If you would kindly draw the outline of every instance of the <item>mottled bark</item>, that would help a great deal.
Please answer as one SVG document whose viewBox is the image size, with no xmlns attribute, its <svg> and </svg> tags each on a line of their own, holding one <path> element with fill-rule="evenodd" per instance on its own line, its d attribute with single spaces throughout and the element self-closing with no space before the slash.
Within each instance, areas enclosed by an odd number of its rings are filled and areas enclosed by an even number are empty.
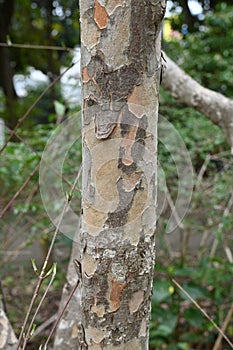
<svg viewBox="0 0 233 350">
<path fill-rule="evenodd" d="M 7 317 L 3 309 L 3 306 L 1 300 L 0 301 L 0 349 L 8 350 L 12 350 L 16 349 L 17 340 L 13 330 Z"/>
<path fill-rule="evenodd" d="M 165 54 L 164 55 L 166 62 L 166 68 L 162 82 L 165 88 L 171 92 L 172 96 L 176 98 L 179 101 L 201 112 L 215 124 L 219 126 L 223 131 L 231 148 L 231 152 L 233 155 L 233 100 L 217 92 L 207 89 L 202 86 L 188 75 L 180 68 Z"/>
<path fill-rule="evenodd" d="M 81 316 L 78 331 L 79 349 L 135 349 L 148 349 L 148 332 L 155 253 L 157 134 L 158 94 L 161 64 L 160 37 L 161 22 L 165 11 L 165 1 L 151 0 L 80 0 L 82 55 L 83 107 L 83 179 L 82 224 L 80 236 L 80 254 L 77 258 L 81 263 L 82 282 L 81 289 Z"/>
<path fill-rule="evenodd" d="M 77 289 L 70 302 L 66 310 L 64 315 L 57 328 L 54 343 L 53 350 L 77 350 L 77 345 L 78 331 L 80 319 L 80 289 Z M 70 295 L 72 290 L 76 284 L 77 280 L 77 275 L 75 271 L 75 267 L 73 261 L 79 254 L 79 246 L 75 240 L 73 244 L 71 256 L 70 261 L 68 268 L 67 276 L 66 277 L 67 281 L 63 289 L 61 303 L 60 301 L 59 313 L 64 307 Z"/>
</svg>

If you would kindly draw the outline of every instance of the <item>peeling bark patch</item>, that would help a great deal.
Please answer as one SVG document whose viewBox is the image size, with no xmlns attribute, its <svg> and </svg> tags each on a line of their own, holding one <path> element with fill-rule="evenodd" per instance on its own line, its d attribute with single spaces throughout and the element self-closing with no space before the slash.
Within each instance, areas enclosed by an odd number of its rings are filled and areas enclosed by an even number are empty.
<svg viewBox="0 0 233 350">
<path fill-rule="evenodd" d="M 108 345 L 103 349 L 108 350 L 138 350 L 142 349 L 142 347 L 140 341 L 141 340 L 136 339 L 135 340 L 130 342 L 115 346 L 116 345 Z"/>
<path fill-rule="evenodd" d="M 128 166 L 132 165 L 134 161 L 133 160 L 131 153 L 131 151 L 134 141 L 136 137 L 138 126 L 134 125 L 131 125 L 128 133 L 124 139 L 122 140 L 121 147 L 124 148 L 124 156 L 122 159 L 122 164 L 128 167 Z"/>
<path fill-rule="evenodd" d="M 118 193 L 116 183 L 121 174 L 121 171 L 117 169 L 117 160 L 113 159 L 106 162 L 98 169 L 96 176 L 96 186 L 98 193 L 99 197 L 100 195 L 103 200 L 110 202 L 108 203 L 112 202 L 117 204 Z"/>
<path fill-rule="evenodd" d="M 3 348 L 6 344 L 7 343 L 7 339 L 9 327 L 8 323 L 6 319 L 2 318 L 1 320 L 0 318 L 0 327 L 1 331 L 0 344 L 0 348 L 3 349 Z"/>
<path fill-rule="evenodd" d="M 105 139 L 109 137 L 113 131 L 116 125 L 119 114 L 119 112 L 117 112 L 113 111 L 109 109 L 107 110 L 102 110 L 96 113 L 95 118 L 95 134 L 97 139 Z"/>
<path fill-rule="evenodd" d="M 147 319 L 145 317 L 142 321 L 139 334 L 140 337 L 146 337 L 147 333 L 148 327 Z"/>
<path fill-rule="evenodd" d="M 92 305 L 91 311 L 97 315 L 97 316 L 102 318 L 103 317 L 105 313 L 105 309 L 104 305 L 94 305 L 93 307 Z"/>
<path fill-rule="evenodd" d="M 79 330 L 76 324 L 72 327 L 71 338 L 73 339 L 77 338 L 79 333 Z"/>
<path fill-rule="evenodd" d="M 91 79 L 88 72 L 87 67 L 84 67 L 82 70 L 82 82 L 85 83 L 86 83 L 91 80 Z"/>
<path fill-rule="evenodd" d="M 136 85 L 141 83 L 142 79 L 142 75 L 137 71 L 133 65 L 125 66 L 115 71 L 109 71 L 109 69 L 103 62 L 102 67 L 95 72 L 95 81 L 99 88 L 101 92 L 101 96 L 103 100 L 110 100 L 111 96 L 113 101 L 126 101 L 128 96 L 133 90 Z M 94 58 L 94 63 L 97 58 Z M 89 63 L 92 64 L 92 61 Z"/>
<path fill-rule="evenodd" d="M 89 349 L 92 350 L 101 350 L 101 347 L 100 346 L 96 344 L 93 344 L 89 346 Z"/>
<path fill-rule="evenodd" d="M 117 183 L 117 185 L 119 196 L 119 202 L 117 208 L 114 212 L 109 212 L 108 214 L 108 218 L 106 221 L 106 227 L 113 228 L 115 228 L 123 226 L 127 223 L 128 215 L 129 211 L 132 206 L 135 194 L 136 194 L 137 188 L 134 188 L 132 191 L 128 192 L 123 189 L 124 183 L 122 178 L 121 177 Z"/>
<path fill-rule="evenodd" d="M 107 217 L 107 213 L 98 210 L 93 207 L 88 205 L 87 202 L 83 202 L 83 216 L 85 220 L 89 227 L 88 228 L 91 234 L 92 233 L 94 235 L 96 231 L 96 233 L 100 233 L 98 231 L 100 227 L 103 227 L 105 220 L 106 222 Z M 96 230 L 92 230 L 91 226 L 94 228 L 92 229 L 96 229 Z"/>
<path fill-rule="evenodd" d="M 107 22 L 109 18 L 108 14 L 105 8 L 106 7 L 101 6 L 97 0 L 95 0 L 94 5 L 94 19 L 96 23 L 99 28 L 99 29 L 103 29 L 107 27 Z"/>
<path fill-rule="evenodd" d="M 89 276 L 93 275 L 95 273 L 97 266 L 96 260 L 94 259 L 93 258 L 93 257 L 86 253 L 84 253 L 83 260 L 83 265 L 82 267 L 84 272 Z"/>
<path fill-rule="evenodd" d="M 129 306 L 130 314 L 132 314 L 136 312 L 139 308 L 142 303 L 143 303 L 144 299 L 144 292 L 142 291 L 139 291 L 135 292 L 132 296 L 130 301 L 129 302 Z"/>
<path fill-rule="evenodd" d="M 126 283 L 121 283 L 111 278 L 110 281 L 110 294 L 109 298 L 110 300 L 109 307 L 109 311 L 112 312 L 118 310 L 121 304 L 121 302 L 120 298 L 126 285 Z"/>
<path fill-rule="evenodd" d="M 105 332 L 93 327 L 88 327 L 86 330 L 86 340 L 88 344 L 89 345 L 93 344 L 93 341 L 96 344 L 98 344 L 103 340 L 105 336 Z"/>
<path fill-rule="evenodd" d="M 123 6 L 123 4 L 125 0 L 108 0 L 106 7 L 109 14 L 110 15 L 115 11 L 117 7 L 122 6 Z"/>
<path fill-rule="evenodd" d="M 134 189 L 140 184 L 141 180 L 142 172 L 137 172 L 139 173 L 132 173 L 132 174 L 128 176 L 126 175 L 122 177 L 123 179 L 123 188 L 126 192 L 130 192 Z"/>
</svg>

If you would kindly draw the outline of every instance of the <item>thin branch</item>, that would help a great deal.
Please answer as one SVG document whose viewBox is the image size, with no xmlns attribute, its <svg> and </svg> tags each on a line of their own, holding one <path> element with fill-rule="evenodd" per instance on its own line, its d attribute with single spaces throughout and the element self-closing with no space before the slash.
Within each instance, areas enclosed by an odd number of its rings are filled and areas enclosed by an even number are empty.
<svg viewBox="0 0 233 350">
<path fill-rule="evenodd" d="M 233 204 L 233 193 L 232 191 L 231 196 L 225 209 L 224 210 L 222 217 L 223 218 L 228 217 L 230 212 L 230 210 Z M 218 240 L 216 237 L 215 239 L 212 246 L 210 254 L 211 257 L 215 255 L 218 244 Z M 222 230 L 223 226 L 222 220 L 218 225 L 217 232 L 220 232 Z M 226 252 L 225 250 L 225 252 L 227 256 L 227 258 L 229 258 Z"/>
<path fill-rule="evenodd" d="M 25 350 L 25 348 L 30 337 L 31 330 L 32 330 L 35 319 L 38 313 L 45 298 L 48 293 L 49 290 L 53 282 L 56 275 L 56 268 L 54 264 L 53 268 L 53 272 L 50 280 L 48 286 L 47 286 L 45 291 L 36 309 L 29 326 L 25 337 L 24 340 L 23 347 L 22 345 L 22 350 Z"/>
<path fill-rule="evenodd" d="M 71 187 L 72 185 L 72 184 L 69 180 L 64 177 L 64 175 L 59 173 L 49 162 L 44 159 L 43 160 L 43 161 L 49 168 L 51 170 L 60 178 L 61 177 L 64 182 Z M 41 156 L 38 151 L 37 151 L 26 141 L 19 135 L 15 132 L 15 134 L 14 135 L 32 152 L 37 156 L 39 160 L 41 160 Z M 12 130 L 6 126 L 5 127 L 11 134 Z M 77 138 L 77 142 L 78 141 L 81 139 L 81 135 Z M 79 189 L 75 189 L 79 192 L 81 191 Z"/>
<path fill-rule="evenodd" d="M 72 198 L 73 193 L 79 179 L 81 172 L 82 167 L 80 167 L 77 175 L 74 182 L 68 197 L 67 198 L 61 214 L 57 225 L 48 251 L 40 273 L 38 277 L 37 285 L 36 285 L 31 301 L 24 320 L 21 330 L 17 345 L 16 350 L 19 350 L 20 346 L 25 330 L 30 314 L 38 295 L 42 282 L 44 278 L 47 265 L 54 245 L 56 239 L 64 216 L 67 208 Z"/>
<path fill-rule="evenodd" d="M 63 51 L 72 52 L 76 50 L 74 48 L 70 48 L 57 46 L 37 45 L 25 44 L 7 43 L 1 42 L 0 45 L 0 47 L 14 48 L 29 49 L 49 50 L 59 51 Z"/>
<path fill-rule="evenodd" d="M 231 153 L 233 156 L 233 100 L 215 91 L 205 88 L 187 74 L 179 67 L 164 53 L 163 53 L 166 63 L 166 69 L 163 78 L 163 84 L 166 89 L 169 90 L 173 97 L 182 103 L 193 108 L 202 113 L 209 119 L 223 130 L 228 140 L 228 142 L 231 148 Z"/>
<path fill-rule="evenodd" d="M 199 305 L 192 297 L 176 280 L 172 278 L 172 281 L 185 295 L 196 307 L 209 321 L 217 330 L 230 346 L 233 350 L 233 344 L 230 340 L 225 334 L 222 330 L 215 322 L 206 312 L 204 309 L 199 306 Z"/>
<path fill-rule="evenodd" d="M 212 157 L 210 155 L 206 155 L 208 156 L 206 157 L 204 162 L 203 163 L 198 175 L 197 178 L 195 186 L 197 190 L 199 190 L 201 182 L 202 182 L 203 178 L 204 175 L 207 169 L 209 163 Z"/>
<path fill-rule="evenodd" d="M 9 208 L 15 200 L 27 185 L 38 170 L 40 165 L 40 163 L 37 164 L 37 165 L 19 189 L 14 195 L 4 208 L 2 210 L 0 213 L 0 219 L 2 218 L 5 213 Z"/>
<path fill-rule="evenodd" d="M 79 279 L 78 279 L 71 292 L 62 310 L 58 316 L 57 319 L 54 324 L 44 345 L 43 348 L 46 349 L 47 349 L 47 346 L 53 334 L 66 310 L 74 294 L 78 287 L 80 282 Z"/>
<path fill-rule="evenodd" d="M 0 150 L 0 153 L 4 152 L 3 151 L 6 147 L 9 142 L 15 134 L 17 130 L 23 123 L 26 119 L 37 104 L 52 86 L 54 86 L 62 77 L 64 75 L 76 64 L 80 61 L 78 60 L 77 62 L 73 63 L 66 69 L 60 75 L 54 79 L 54 81 L 49 84 L 34 102 L 29 108 L 23 116 L 23 117 L 19 119 L 17 124 L 12 131 L 10 135 Z"/>
<path fill-rule="evenodd" d="M 55 321 L 57 317 L 57 313 L 56 313 L 35 329 L 35 332 L 32 334 L 31 339 L 34 338 L 42 332 L 48 327 Z"/>
<path fill-rule="evenodd" d="M 232 303 L 230 308 L 228 312 L 225 320 L 224 321 L 223 325 L 221 329 L 224 334 L 230 321 L 233 313 L 233 303 Z M 218 337 L 212 350 L 219 350 L 220 348 L 220 347 L 222 340 L 223 337 L 221 333 L 218 336 Z"/>
</svg>

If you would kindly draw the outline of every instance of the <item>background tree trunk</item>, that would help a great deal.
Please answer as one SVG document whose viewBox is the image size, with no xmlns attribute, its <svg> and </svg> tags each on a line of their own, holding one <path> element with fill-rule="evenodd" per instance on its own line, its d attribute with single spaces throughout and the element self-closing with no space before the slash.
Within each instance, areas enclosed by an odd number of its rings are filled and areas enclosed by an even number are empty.
<svg viewBox="0 0 233 350">
<path fill-rule="evenodd" d="M 74 294 L 70 302 L 64 315 L 57 328 L 55 338 L 53 350 L 73 350 L 77 349 L 77 344 L 78 330 L 80 318 L 80 288 Z M 79 250 L 79 246 L 75 239 L 73 243 L 71 256 L 66 277 L 67 281 L 63 289 L 61 301 L 59 307 L 60 312 L 64 307 L 67 301 L 72 290 L 76 284 L 77 280 L 77 275 L 75 271 L 75 267 L 73 261 L 80 254 Z"/>
<path fill-rule="evenodd" d="M 17 342 L 17 338 L 16 337 L 9 321 L 4 311 L 2 302 L 0 299 L 0 349 L 9 350 L 14 350 L 16 347 Z"/>
<path fill-rule="evenodd" d="M 7 110 L 8 114 L 6 122 L 7 122 L 9 127 L 13 128 L 17 121 L 17 116 L 15 112 L 15 108 L 14 108 L 17 97 L 15 89 L 13 83 L 13 72 L 12 70 L 10 56 L 8 48 L 4 47 L 0 47 L 0 84 L 2 87 L 4 94 L 6 98 L 6 102 Z M 6 1 L 0 2 L 0 42 L 6 42 L 7 36 L 9 29 L 10 24 L 13 13 L 14 5 L 14 0 L 8 0 Z"/>
<path fill-rule="evenodd" d="M 80 0 L 82 56 L 83 106 L 83 183 L 82 224 L 80 238 L 80 270 L 82 283 L 81 290 L 81 317 L 78 331 L 79 349 L 148 349 L 148 333 L 155 253 L 156 193 L 156 172 L 158 95 L 161 63 L 160 36 L 161 23 L 165 10 L 165 1 L 144 0 L 108 1 L 92 1 Z"/>
</svg>

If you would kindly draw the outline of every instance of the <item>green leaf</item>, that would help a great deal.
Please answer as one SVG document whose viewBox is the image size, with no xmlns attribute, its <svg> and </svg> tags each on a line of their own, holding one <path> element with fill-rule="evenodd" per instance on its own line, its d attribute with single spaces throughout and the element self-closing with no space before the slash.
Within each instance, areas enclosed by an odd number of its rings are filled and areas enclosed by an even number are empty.
<svg viewBox="0 0 233 350">
<path fill-rule="evenodd" d="M 184 316 L 187 322 L 188 322 L 193 326 L 199 328 L 203 328 L 204 322 L 205 324 L 205 319 L 203 315 L 202 315 L 200 311 L 193 307 L 190 308 L 184 311 Z"/>
<path fill-rule="evenodd" d="M 63 116 L 65 114 L 66 106 L 58 101 L 56 99 L 54 102 L 54 106 L 56 114 L 60 116 Z"/>
<path fill-rule="evenodd" d="M 210 295 L 209 291 L 205 288 L 192 282 L 187 282 L 182 285 L 183 289 L 194 299 L 204 299 L 210 297 Z M 179 293 L 183 299 L 188 299 L 188 297 L 186 297 L 182 291 L 179 291 Z"/>
<path fill-rule="evenodd" d="M 175 315 L 171 315 L 173 314 L 169 313 L 168 317 L 163 319 L 161 323 L 158 327 L 153 334 L 156 336 L 161 336 L 166 337 L 172 334 L 176 326 L 178 321 L 178 317 Z"/>
<path fill-rule="evenodd" d="M 168 281 L 157 281 L 159 282 L 155 282 L 154 286 L 153 297 L 153 302 L 158 303 L 165 300 L 166 299 L 171 296 L 171 295 L 174 292 L 172 284 Z"/>
<path fill-rule="evenodd" d="M 189 344 L 187 343 L 182 342 L 177 344 L 178 349 L 183 350 L 189 350 L 190 348 Z"/>
</svg>

